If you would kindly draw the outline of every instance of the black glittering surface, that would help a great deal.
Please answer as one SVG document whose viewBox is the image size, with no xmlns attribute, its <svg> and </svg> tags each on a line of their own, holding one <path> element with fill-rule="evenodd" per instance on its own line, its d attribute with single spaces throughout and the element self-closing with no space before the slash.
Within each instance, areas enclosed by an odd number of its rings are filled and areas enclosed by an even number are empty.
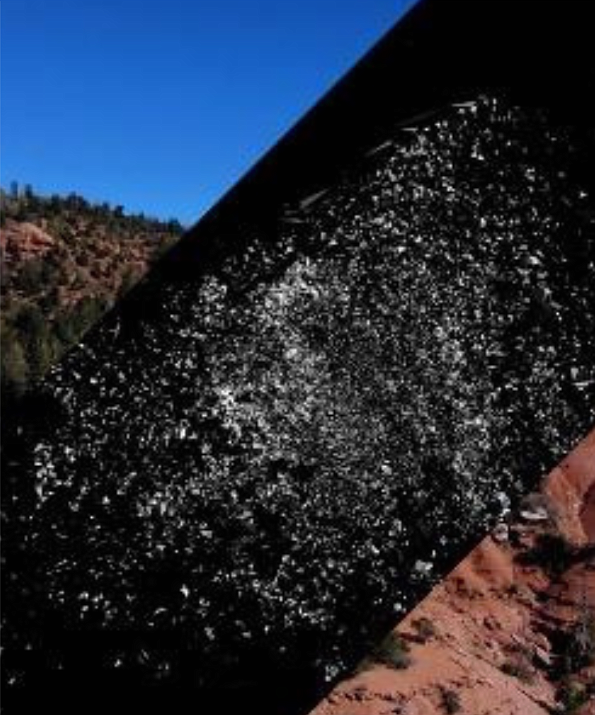
<svg viewBox="0 0 595 715">
<path fill-rule="evenodd" d="M 314 693 L 348 670 L 383 628 L 418 600 L 470 542 L 565 454 L 592 424 L 595 386 L 594 302 L 591 288 L 595 277 L 592 198 L 572 169 L 580 150 L 572 133 L 539 113 L 485 95 L 414 126 L 397 130 L 329 188 L 285 207 L 266 236 L 248 229 L 247 250 L 225 257 L 216 271 L 158 287 L 153 310 L 129 328 L 114 313 L 53 371 L 43 386 L 56 415 L 50 429 L 35 430 L 24 461 L 35 495 L 25 518 L 24 541 L 33 574 L 30 609 L 11 635 L 7 673 L 13 688 L 35 688 L 36 679 L 72 679 L 142 690 L 160 685 L 189 690 L 197 704 L 230 692 L 262 698 L 271 680 L 305 678 Z"/>
</svg>

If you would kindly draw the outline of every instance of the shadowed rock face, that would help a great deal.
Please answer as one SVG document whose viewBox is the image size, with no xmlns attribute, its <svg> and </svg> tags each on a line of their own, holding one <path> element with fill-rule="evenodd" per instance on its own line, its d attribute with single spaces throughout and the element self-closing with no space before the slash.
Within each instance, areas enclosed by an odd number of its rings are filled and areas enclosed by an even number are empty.
<svg viewBox="0 0 595 715">
<path fill-rule="evenodd" d="M 37 496 L 27 540 L 37 559 L 38 608 L 52 620 L 37 652 L 43 669 L 108 677 L 123 672 L 128 682 L 183 682 L 205 692 L 236 686 L 239 692 L 261 692 L 275 675 L 306 671 L 316 687 L 343 672 L 397 612 L 413 604 L 457 557 L 473 535 L 501 513 L 591 425 L 595 383 L 592 286 L 595 272 L 591 200 L 573 173 L 579 139 L 541 116 L 484 97 L 408 131 L 399 131 L 327 191 L 288 208 L 269 235 L 248 227 L 248 250 L 227 255 L 211 274 L 161 287 L 160 307 L 131 328 L 112 316 L 54 371 L 44 385 L 62 415 L 32 447 L 30 470 Z"/>
</svg>

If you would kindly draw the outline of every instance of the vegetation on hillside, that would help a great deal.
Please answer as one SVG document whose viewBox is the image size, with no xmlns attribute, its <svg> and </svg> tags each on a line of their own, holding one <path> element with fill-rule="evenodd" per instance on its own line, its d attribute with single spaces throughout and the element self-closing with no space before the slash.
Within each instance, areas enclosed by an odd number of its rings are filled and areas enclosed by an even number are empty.
<svg viewBox="0 0 595 715">
<path fill-rule="evenodd" d="M 0 190 L 1 304 L 0 336 L 2 349 L 0 369 L 3 396 L 22 394 L 56 362 L 106 310 L 138 280 L 152 263 L 164 253 L 181 235 L 183 228 L 177 220 L 163 222 L 140 214 L 126 215 L 122 206 L 111 206 L 107 203 L 95 204 L 74 193 L 64 196 L 39 196 L 27 185 L 21 189 L 14 181 L 9 191 Z"/>
</svg>

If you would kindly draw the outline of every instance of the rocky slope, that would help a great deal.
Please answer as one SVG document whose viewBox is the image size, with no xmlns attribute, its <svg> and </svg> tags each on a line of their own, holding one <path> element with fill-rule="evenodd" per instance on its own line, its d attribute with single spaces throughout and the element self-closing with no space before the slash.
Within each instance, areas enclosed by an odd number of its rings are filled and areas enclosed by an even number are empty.
<svg viewBox="0 0 595 715">
<path fill-rule="evenodd" d="M 10 194 L 0 191 L 2 209 L 0 231 L 2 283 L 1 303 L 2 313 L 2 392 L 20 393 L 43 374 L 116 300 L 144 275 L 151 263 L 176 241 L 183 229 L 177 221 L 162 222 L 139 215 L 124 215 L 122 207 L 111 207 L 107 204 L 93 205 L 78 195 L 45 197 L 36 195 L 29 186 L 20 191 L 15 185 Z"/>
<path fill-rule="evenodd" d="M 595 714 L 595 430 L 564 461 L 545 478 L 538 493 L 530 495 L 509 522 L 498 525 L 432 593 L 401 622 L 352 677 L 339 684 L 311 715 L 424 715 L 461 712 L 470 715 L 544 715 L 551 713 Z"/>
</svg>

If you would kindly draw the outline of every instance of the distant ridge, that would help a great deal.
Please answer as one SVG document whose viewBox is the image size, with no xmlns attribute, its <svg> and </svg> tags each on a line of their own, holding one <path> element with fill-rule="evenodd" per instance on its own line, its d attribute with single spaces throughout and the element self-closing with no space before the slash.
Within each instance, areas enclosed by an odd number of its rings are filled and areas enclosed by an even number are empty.
<svg viewBox="0 0 595 715">
<path fill-rule="evenodd" d="M 184 230 L 177 220 L 161 221 L 139 214 L 126 216 L 122 206 L 111 206 L 107 203 L 95 204 L 74 193 L 67 196 L 40 196 L 28 184 L 20 188 L 15 182 L 9 191 L 0 190 L 1 310 L 2 314 L 0 326 L 2 347 L 1 372 L 3 398 L 8 399 L 25 391 L 49 369 L 99 318 L 145 274 L 149 267 L 175 243 Z"/>
</svg>

